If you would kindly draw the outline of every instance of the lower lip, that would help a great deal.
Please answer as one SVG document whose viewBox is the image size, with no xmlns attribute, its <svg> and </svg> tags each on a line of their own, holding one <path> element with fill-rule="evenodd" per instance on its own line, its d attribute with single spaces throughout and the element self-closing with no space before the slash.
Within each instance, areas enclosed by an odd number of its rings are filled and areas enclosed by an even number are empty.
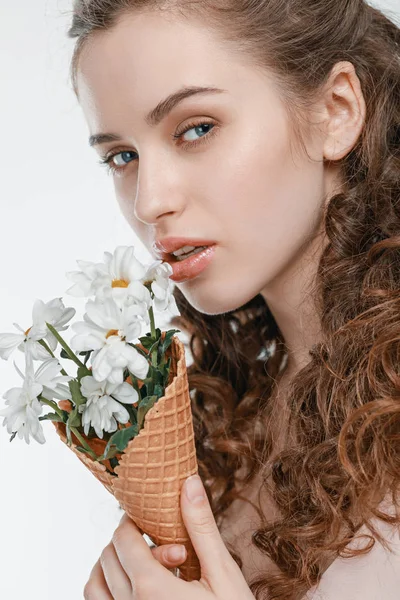
<svg viewBox="0 0 400 600">
<path fill-rule="evenodd" d="M 181 261 L 175 259 L 167 261 L 173 269 L 173 273 L 170 277 L 170 279 L 176 282 L 182 282 L 196 277 L 204 271 L 210 264 L 214 256 L 216 248 L 216 244 L 208 247 L 201 252 Z"/>
</svg>

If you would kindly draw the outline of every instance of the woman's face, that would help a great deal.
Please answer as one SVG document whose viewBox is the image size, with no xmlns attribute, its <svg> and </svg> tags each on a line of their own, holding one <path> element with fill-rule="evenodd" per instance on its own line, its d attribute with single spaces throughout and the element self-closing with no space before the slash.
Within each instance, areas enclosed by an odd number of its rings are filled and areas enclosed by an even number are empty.
<svg viewBox="0 0 400 600">
<path fill-rule="evenodd" d="M 321 209 L 326 185 L 323 164 L 323 142 L 317 138 L 307 144 L 308 156 L 291 153 L 292 134 L 279 92 L 270 76 L 239 58 L 205 27 L 176 20 L 169 20 L 161 13 L 127 15 L 110 31 L 97 33 L 85 47 L 80 58 L 78 76 L 79 99 L 91 134 L 113 134 L 119 138 L 93 145 L 101 157 L 116 155 L 111 164 L 118 170 L 113 175 L 116 195 L 122 212 L 134 231 L 151 253 L 154 240 L 171 236 L 213 239 L 217 244 L 213 261 L 198 277 L 176 284 L 191 304 L 199 311 L 208 314 L 219 314 L 230 311 L 246 303 L 262 291 L 267 297 L 291 269 L 319 230 Z M 215 86 L 225 92 L 193 95 L 180 103 L 156 125 L 146 122 L 145 117 L 162 100 L 185 86 Z M 178 140 L 172 137 L 189 128 Z"/>
</svg>

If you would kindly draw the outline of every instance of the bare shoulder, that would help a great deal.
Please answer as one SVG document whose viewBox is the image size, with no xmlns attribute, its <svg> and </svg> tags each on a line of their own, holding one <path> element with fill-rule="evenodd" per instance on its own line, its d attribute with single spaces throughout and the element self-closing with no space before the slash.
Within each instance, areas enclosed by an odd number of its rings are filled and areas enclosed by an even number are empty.
<svg viewBox="0 0 400 600">
<path fill-rule="evenodd" d="M 400 596 L 400 531 L 398 526 L 394 526 L 379 519 L 373 519 L 373 525 L 388 544 L 389 548 L 385 548 L 377 539 L 369 528 L 364 525 L 359 529 L 359 535 L 366 534 L 375 537 L 375 545 L 367 554 L 347 559 L 339 557 L 332 563 L 323 575 L 319 584 L 309 590 L 301 600 L 399 600 Z M 369 540 L 365 538 L 359 540 L 358 536 L 346 547 L 351 548 L 363 548 Z M 380 506 L 380 510 L 389 514 L 395 514 L 395 509 L 386 499 Z"/>
</svg>

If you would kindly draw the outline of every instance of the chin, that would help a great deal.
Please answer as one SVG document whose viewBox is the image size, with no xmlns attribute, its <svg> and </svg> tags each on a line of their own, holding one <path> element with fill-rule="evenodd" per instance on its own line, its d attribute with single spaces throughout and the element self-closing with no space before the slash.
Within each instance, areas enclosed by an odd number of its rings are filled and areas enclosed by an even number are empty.
<svg viewBox="0 0 400 600">
<path fill-rule="evenodd" d="M 191 290 L 187 284 L 191 282 L 187 282 L 178 285 L 180 290 L 188 302 L 192 306 L 199 312 L 206 315 L 218 315 L 231 312 L 239 308 L 251 300 L 256 294 L 248 294 L 238 293 L 238 290 L 232 291 L 227 289 L 211 290 L 201 290 L 193 285 Z"/>
</svg>

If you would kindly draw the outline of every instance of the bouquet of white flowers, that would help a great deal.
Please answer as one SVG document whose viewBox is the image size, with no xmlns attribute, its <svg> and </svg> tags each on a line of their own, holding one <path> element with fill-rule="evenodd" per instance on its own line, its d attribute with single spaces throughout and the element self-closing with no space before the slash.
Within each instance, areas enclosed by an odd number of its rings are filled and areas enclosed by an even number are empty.
<svg viewBox="0 0 400 600">
<path fill-rule="evenodd" d="M 61 297 L 46 303 L 37 299 L 33 307 L 32 326 L 25 331 L 17 323 L 13 324 L 21 333 L 0 334 L 0 357 L 7 361 L 16 348 L 25 353 L 25 374 L 14 364 L 23 381 L 22 387 L 14 387 L 3 395 L 8 406 L 0 412 L 12 440 L 17 436 L 30 444 L 30 437 L 40 443 L 46 443 L 41 422 L 51 420 L 60 438 L 117 499 L 120 505 L 141 530 L 156 544 L 183 543 L 189 553 L 186 561 L 179 569 L 181 577 L 189 581 L 200 577 L 199 563 L 180 514 L 180 489 L 185 479 L 198 471 L 184 349 L 175 329 L 163 332 L 155 326 L 154 311 L 177 310 L 170 278 L 172 267 L 160 260 L 144 266 L 134 255 L 134 247 L 118 246 L 113 253 L 105 252 L 103 263 L 77 261 L 80 271 L 68 272 L 67 277 L 75 283 L 66 293 L 76 297 L 94 297 L 87 301 L 83 320 L 70 325 L 75 334 L 68 345 L 59 333 L 69 329 L 67 324 L 75 315 L 75 308 L 65 308 Z M 58 343 L 61 347 L 60 357 L 76 363 L 76 376 L 69 376 L 55 356 Z M 142 337 L 143 323 L 151 329 Z M 41 365 L 35 370 L 33 361 L 41 361 Z M 53 409 L 46 414 L 42 414 L 45 407 Z"/>
</svg>

